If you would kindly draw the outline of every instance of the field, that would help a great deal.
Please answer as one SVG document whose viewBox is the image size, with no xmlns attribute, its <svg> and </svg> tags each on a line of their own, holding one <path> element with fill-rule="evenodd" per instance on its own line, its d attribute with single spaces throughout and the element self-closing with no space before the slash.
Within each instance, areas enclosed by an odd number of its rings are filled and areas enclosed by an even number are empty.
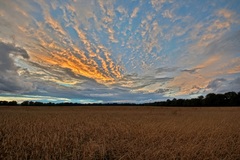
<svg viewBox="0 0 240 160">
<path fill-rule="evenodd" d="M 177 108 L 155 107 L 53 107 L 6 107 L 0 107 L 0 159 L 102 159 L 240 159 L 240 108 L 223 108 L 219 107 L 211 108 Z"/>
</svg>

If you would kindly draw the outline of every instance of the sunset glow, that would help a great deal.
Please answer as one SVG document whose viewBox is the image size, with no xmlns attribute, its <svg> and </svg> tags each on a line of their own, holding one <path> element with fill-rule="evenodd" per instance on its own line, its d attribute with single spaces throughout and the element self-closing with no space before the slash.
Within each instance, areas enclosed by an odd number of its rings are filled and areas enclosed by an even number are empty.
<svg viewBox="0 0 240 160">
<path fill-rule="evenodd" d="M 165 100 L 169 98 L 189 98 L 207 94 L 211 92 L 218 93 L 224 93 L 230 91 L 240 92 L 240 0 L 189 0 L 184 1 L 174 0 L 131 0 L 127 1 L 105 0 L 9 0 L 0 0 L 0 100 L 13 100 L 22 101 L 26 100 L 52 102 L 106 103 L 115 102 L 121 103 L 125 102 L 138 103 Z"/>
</svg>

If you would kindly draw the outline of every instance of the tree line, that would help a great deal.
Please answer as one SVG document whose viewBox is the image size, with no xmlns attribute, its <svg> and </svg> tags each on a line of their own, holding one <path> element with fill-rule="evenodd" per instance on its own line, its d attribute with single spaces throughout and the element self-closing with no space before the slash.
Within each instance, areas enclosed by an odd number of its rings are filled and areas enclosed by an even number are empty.
<svg viewBox="0 0 240 160">
<path fill-rule="evenodd" d="M 184 99 L 177 99 L 175 98 L 171 100 L 169 99 L 165 101 L 163 101 L 148 103 L 137 104 L 135 103 L 91 103 L 87 104 L 75 103 L 70 102 L 58 103 L 48 102 L 48 103 L 29 101 L 25 101 L 19 104 L 15 101 L 0 101 L 0 105 L 5 106 L 240 106 L 240 92 L 236 93 L 237 92 L 226 92 L 228 93 L 220 94 L 210 93 L 205 96 L 199 96 L 198 98 Z"/>
<path fill-rule="evenodd" d="M 228 93 L 220 94 L 210 93 L 205 96 L 199 96 L 198 98 L 186 99 L 177 99 L 175 98 L 171 100 L 163 101 L 159 102 L 149 103 L 146 105 L 163 106 L 240 106 L 240 92 L 236 93 L 237 92 L 226 92 Z"/>
</svg>

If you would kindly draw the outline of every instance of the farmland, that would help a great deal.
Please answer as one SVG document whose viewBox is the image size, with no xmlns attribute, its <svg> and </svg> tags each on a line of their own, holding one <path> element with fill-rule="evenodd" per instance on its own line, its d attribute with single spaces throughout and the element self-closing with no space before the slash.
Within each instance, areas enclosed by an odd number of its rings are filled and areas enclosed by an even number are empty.
<svg viewBox="0 0 240 160">
<path fill-rule="evenodd" d="M 181 107 L 173 107 L 171 108 L 163 107 L 100 107 L 96 106 L 86 107 L 46 107 L 0 106 L 0 159 L 240 159 L 240 108 L 234 107 L 216 107 L 212 108 L 196 107 L 187 108 Z"/>
</svg>

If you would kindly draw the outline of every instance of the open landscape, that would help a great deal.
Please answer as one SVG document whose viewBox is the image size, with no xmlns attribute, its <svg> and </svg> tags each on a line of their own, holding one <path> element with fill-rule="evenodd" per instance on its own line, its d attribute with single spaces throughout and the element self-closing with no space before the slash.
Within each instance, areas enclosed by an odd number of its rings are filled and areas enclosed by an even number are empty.
<svg viewBox="0 0 240 160">
<path fill-rule="evenodd" d="M 240 159 L 240 108 L 234 107 L 168 107 L 100 107 L 96 106 L 82 107 L 60 107 L 0 106 L 0 159 Z"/>
<path fill-rule="evenodd" d="M 40 159 L 67 160 L 109 160 L 113 159 L 126 160 L 149 160 L 182 159 L 196 160 L 201 159 L 240 160 L 240 0 L 131 0 L 127 1 L 107 0 L 0 0 L 0 160 L 36 160 Z"/>
</svg>

